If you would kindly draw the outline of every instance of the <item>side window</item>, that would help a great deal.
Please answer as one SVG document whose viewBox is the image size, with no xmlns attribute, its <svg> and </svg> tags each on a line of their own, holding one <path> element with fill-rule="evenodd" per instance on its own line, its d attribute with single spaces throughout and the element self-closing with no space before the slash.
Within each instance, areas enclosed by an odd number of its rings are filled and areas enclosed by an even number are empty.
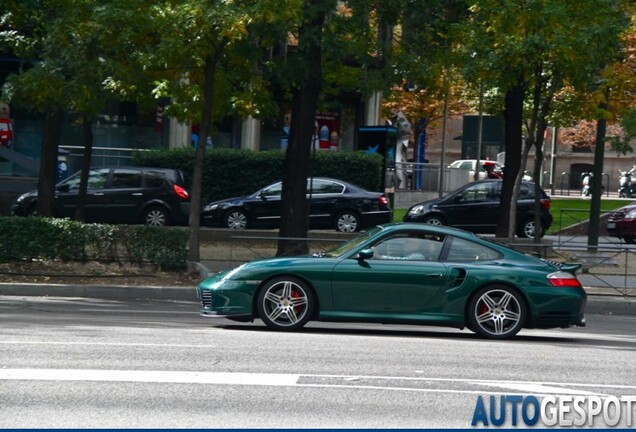
<svg viewBox="0 0 636 432">
<path fill-rule="evenodd" d="M 494 199 L 492 191 L 491 183 L 488 182 L 484 183 L 479 183 L 468 187 L 461 193 L 461 197 L 460 201 L 465 202 L 475 202 L 490 201 Z"/>
<path fill-rule="evenodd" d="M 271 197 L 280 197 L 282 192 L 282 183 L 279 182 L 263 190 L 261 193 L 262 196 Z"/>
<path fill-rule="evenodd" d="M 461 261 L 465 262 L 493 260 L 500 258 L 500 254 L 496 251 L 485 246 L 466 240 L 455 237 L 452 237 L 452 241 L 450 246 L 448 255 L 445 261 Z"/>
<path fill-rule="evenodd" d="M 109 174 L 110 169 L 99 169 L 101 170 L 90 171 L 88 178 L 88 188 L 91 189 L 104 188 Z M 79 183 L 78 186 L 79 189 Z"/>
<path fill-rule="evenodd" d="M 519 197 L 517 198 L 522 199 L 534 199 L 534 191 L 528 184 L 522 183 L 520 186 Z"/>
<path fill-rule="evenodd" d="M 106 183 L 110 169 L 95 169 L 89 171 L 87 186 L 88 189 L 95 188 L 103 188 Z M 63 186 L 64 185 L 68 187 L 68 191 L 75 191 L 79 190 L 81 178 L 81 173 L 78 172 L 76 175 L 74 175 L 63 182 Z"/>
<path fill-rule="evenodd" d="M 152 188 L 157 188 L 163 186 L 167 181 L 163 174 L 158 172 L 147 172 L 143 174 L 145 183 L 145 187 Z"/>
<path fill-rule="evenodd" d="M 437 235 L 433 235 L 417 232 L 419 233 L 404 233 L 381 240 L 380 242 L 373 246 L 374 252 L 373 259 L 382 260 L 430 261 L 437 261 L 443 245 L 444 237 Z"/>
<path fill-rule="evenodd" d="M 142 178 L 141 171 L 137 170 L 121 169 L 115 169 L 114 171 L 112 180 L 110 184 L 110 188 L 140 188 L 142 185 Z"/>
</svg>

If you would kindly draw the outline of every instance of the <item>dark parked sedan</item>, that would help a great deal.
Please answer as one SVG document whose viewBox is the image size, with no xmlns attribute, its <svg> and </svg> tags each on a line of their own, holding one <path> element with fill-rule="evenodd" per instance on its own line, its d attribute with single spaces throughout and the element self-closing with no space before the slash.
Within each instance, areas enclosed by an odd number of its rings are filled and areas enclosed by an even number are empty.
<svg viewBox="0 0 636 432">
<path fill-rule="evenodd" d="M 627 243 L 631 244 L 636 241 L 636 205 L 628 205 L 612 212 L 607 219 L 606 228 L 610 236 L 618 237 L 622 239 Z"/>
<path fill-rule="evenodd" d="M 557 263 L 528 256 L 497 243 L 487 241 L 463 230 L 420 224 L 401 223 L 378 226 L 331 250 L 309 256 L 257 260 L 215 275 L 201 282 L 197 290 L 203 316 L 222 317 L 238 321 L 252 321 L 258 317 L 272 330 L 291 331 L 301 329 L 309 320 L 326 321 L 434 325 L 469 329 L 486 338 L 503 339 L 513 337 L 521 328 L 549 328 L 585 325 L 586 294 L 575 274 L 580 265 Z"/>
<path fill-rule="evenodd" d="M 467 230 L 476 233 L 495 233 L 501 207 L 500 203 L 502 180 L 491 179 L 470 183 L 443 197 L 420 203 L 410 207 L 403 221 L 428 223 L 434 225 L 447 225 Z M 532 182 L 522 182 L 517 203 L 516 232 L 519 237 L 533 238 L 535 230 L 534 192 L 535 186 Z M 541 219 L 543 234 L 551 225 L 553 218 L 550 212 L 550 198 L 541 189 Z"/>
<path fill-rule="evenodd" d="M 172 169 L 141 167 L 102 167 L 89 170 L 85 207 L 86 221 L 100 223 L 142 223 L 154 226 L 186 224 L 188 220 L 190 201 L 188 192 L 185 187 L 184 177 L 181 171 Z M 80 182 L 80 171 L 55 186 L 55 217 L 66 217 L 73 218 L 75 214 Z M 24 216 L 36 214 L 38 191 L 34 190 L 18 197 L 11 207 L 11 215 Z"/>
<path fill-rule="evenodd" d="M 307 194 L 311 201 L 310 212 L 310 227 L 315 228 L 334 228 L 341 232 L 353 232 L 371 226 L 391 221 L 392 214 L 385 195 L 378 192 L 371 192 L 346 182 L 328 178 L 307 179 Z M 221 226 L 234 229 L 257 228 L 275 228 L 279 226 L 282 185 L 280 181 L 269 185 L 249 195 L 212 202 L 204 206 L 202 213 L 202 224 L 208 226 Z"/>
</svg>

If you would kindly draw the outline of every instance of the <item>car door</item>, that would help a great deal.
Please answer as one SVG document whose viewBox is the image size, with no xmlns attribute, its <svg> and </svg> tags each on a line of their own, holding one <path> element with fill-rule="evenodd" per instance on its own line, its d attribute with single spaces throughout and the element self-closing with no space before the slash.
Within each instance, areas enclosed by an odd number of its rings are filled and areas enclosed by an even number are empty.
<svg viewBox="0 0 636 432">
<path fill-rule="evenodd" d="M 449 225 L 459 228 L 479 233 L 489 233 L 495 231 L 498 219 L 500 206 L 500 198 L 495 194 L 494 182 L 486 181 L 472 184 L 455 194 L 450 196 L 437 206 L 444 214 Z"/>
<path fill-rule="evenodd" d="M 448 273 L 445 265 L 437 261 L 444 240 L 442 236 L 404 232 L 381 239 L 377 244 L 372 246 L 373 257 L 365 260 L 353 258 L 343 260 L 334 267 L 332 274 L 332 288 L 335 311 L 350 313 L 389 315 L 393 314 L 406 315 L 415 315 L 427 312 L 427 306 L 436 295 L 444 288 L 448 281 Z M 410 258 L 403 254 L 408 247 L 407 243 L 413 240 L 413 236 L 419 240 L 418 244 L 425 245 L 432 251 L 428 254 L 421 253 L 428 258 Z"/>
<path fill-rule="evenodd" d="M 139 222 L 139 213 L 140 207 L 145 200 L 142 184 L 143 180 L 142 171 L 138 169 L 126 168 L 114 168 L 109 182 L 103 192 L 106 204 L 102 214 L 105 221 L 112 222 L 120 222 L 135 223 Z"/>
<path fill-rule="evenodd" d="M 110 168 L 100 168 L 98 169 L 91 169 L 88 174 L 87 190 L 85 200 L 85 216 L 87 221 L 91 222 L 98 221 L 102 210 L 106 205 L 106 199 L 103 192 L 110 173 Z M 73 218 L 75 215 L 81 178 L 79 173 L 78 173 L 57 186 L 55 199 L 58 216 Z"/>
<path fill-rule="evenodd" d="M 253 198 L 250 197 L 245 203 L 248 208 L 252 222 L 252 223 L 260 225 L 278 226 L 280 220 L 281 210 L 280 208 L 281 204 L 282 182 L 277 182 L 263 189 Z"/>
<path fill-rule="evenodd" d="M 308 193 L 307 197 L 310 201 L 310 222 L 312 226 L 319 226 L 332 225 L 333 220 L 332 216 L 338 200 L 344 192 L 345 186 L 339 183 L 324 179 L 308 179 L 307 186 Z"/>
</svg>

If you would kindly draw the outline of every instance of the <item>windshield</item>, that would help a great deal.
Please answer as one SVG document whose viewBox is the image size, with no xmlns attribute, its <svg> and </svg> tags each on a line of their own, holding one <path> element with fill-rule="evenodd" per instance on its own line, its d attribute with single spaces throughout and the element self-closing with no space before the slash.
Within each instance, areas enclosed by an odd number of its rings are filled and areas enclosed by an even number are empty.
<svg viewBox="0 0 636 432">
<path fill-rule="evenodd" d="M 322 253 L 314 255 L 320 257 L 326 257 L 333 258 L 338 257 L 350 251 L 366 241 L 370 238 L 374 236 L 384 228 L 380 227 L 375 227 L 344 243 Z"/>
</svg>

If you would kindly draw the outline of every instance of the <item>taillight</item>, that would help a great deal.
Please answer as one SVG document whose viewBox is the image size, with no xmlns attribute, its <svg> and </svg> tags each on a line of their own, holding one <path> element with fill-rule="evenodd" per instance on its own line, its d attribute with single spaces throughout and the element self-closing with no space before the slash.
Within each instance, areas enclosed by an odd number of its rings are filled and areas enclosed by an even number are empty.
<svg viewBox="0 0 636 432">
<path fill-rule="evenodd" d="M 385 195 L 381 195 L 379 198 L 380 204 L 383 205 L 388 205 L 388 200 L 386 196 Z"/>
<path fill-rule="evenodd" d="M 562 271 L 552 273 L 547 276 L 548 280 L 552 286 L 561 287 L 581 287 L 580 283 L 576 276 L 570 273 Z"/>
<path fill-rule="evenodd" d="M 173 188 L 175 192 L 180 198 L 185 199 L 189 199 L 189 194 L 186 189 L 180 186 L 175 184 L 173 187 Z"/>
<path fill-rule="evenodd" d="M 550 205 L 551 203 L 549 199 L 542 199 L 540 201 L 542 206 L 546 212 L 550 210 Z"/>
</svg>

